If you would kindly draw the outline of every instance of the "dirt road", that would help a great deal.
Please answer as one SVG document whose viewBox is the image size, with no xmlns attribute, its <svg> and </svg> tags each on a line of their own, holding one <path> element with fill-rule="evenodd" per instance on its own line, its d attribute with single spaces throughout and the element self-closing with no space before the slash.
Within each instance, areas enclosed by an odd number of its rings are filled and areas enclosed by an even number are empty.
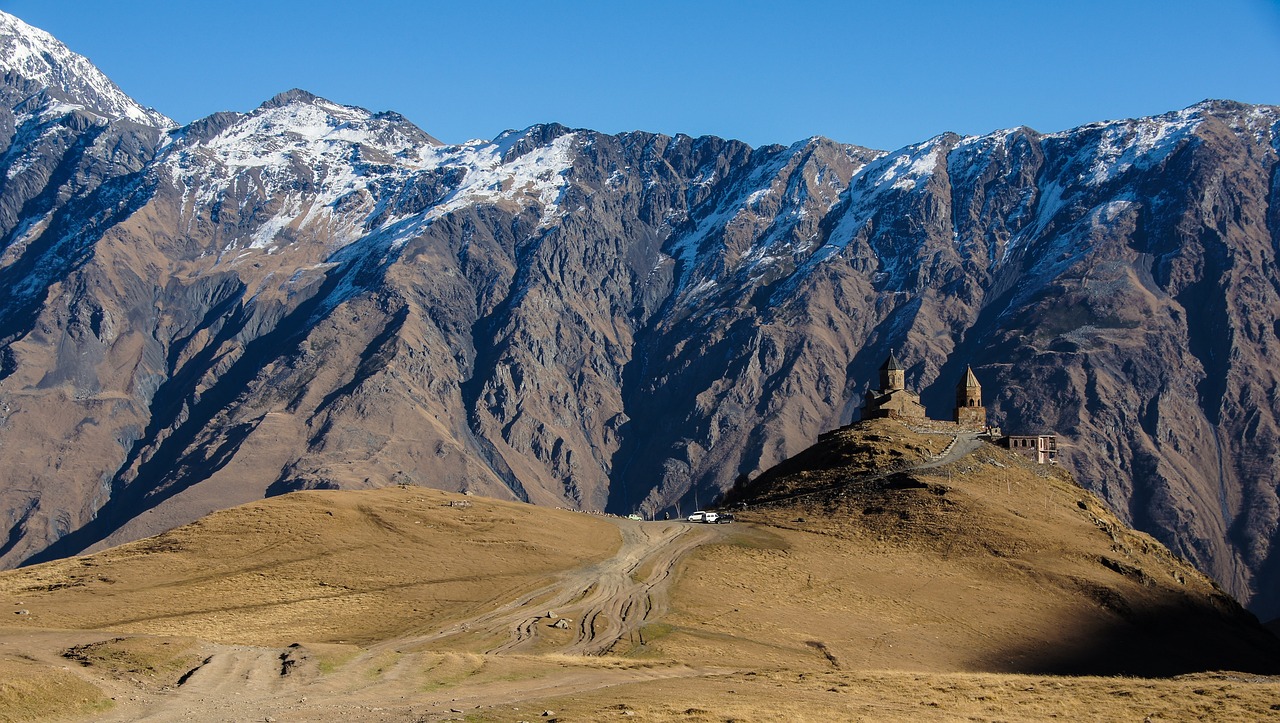
<svg viewBox="0 0 1280 723">
<path fill-rule="evenodd" d="M 539 640 L 539 629 L 565 619 L 575 632 L 572 642 L 552 650 L 539 646 L 538 652 L 557 652 L 574 655 L 600 655 L 609 652 L 620 640 L 638 635 L 643 624 L 659 616 L 665 607 L 665 593 L 677 563 L 690 550 L 719 536 L 724 527 L 676 522 L 641 522 L 622 519 L 613 521 L 619 526 L 623 542 L 613 558 L 576 570 L 501 607 L 421 638 L 390 641 L 382 646 L 404 647 L 462 636 L 507 638 L 484 652 L 491 654 L 530 651 Z"/>
<path fill-rule="evenodd" d="M 247 646 L 212 646 L 203 663 L 173 690 L 122 698 L 102 720 L 313 720 L 334 717 L 370 720 L 434 719 L 535 698 L 575 693 L 644 680 L 717 674 L 725 671 L 606 658 L 592 664 L 592 656 L 603 656 L 622 644 L 643 643 L 643 625 L 660 617 L 667 608 L 667 594 L 680 560 L 698 546 L 722 537 L 730 528 L 681 522 L 645 522 L 609 518 L 620 530 L 621 546 L 609 559 L 570 571 L 491 610 L 431 632 L 405 636 L 377 644 L 321 675 L 317 665 L 300 657 L 304 652 Z M 436 694 L 423 694 L 433 676 L 451 681 Z M 291 654 L 300 664 L 285 664 Z"/>
</svg>

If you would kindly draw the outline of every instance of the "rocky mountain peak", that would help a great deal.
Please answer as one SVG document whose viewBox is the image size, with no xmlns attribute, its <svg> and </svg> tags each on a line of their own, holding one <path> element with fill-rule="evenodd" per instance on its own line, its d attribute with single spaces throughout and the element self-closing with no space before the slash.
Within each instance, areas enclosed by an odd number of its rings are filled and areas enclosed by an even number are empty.
<svg viewBox="0 0 1280 723">
<path fill-rule="evenodd" d="M 279 93 L 261 104 L 260 108 L 276 108 L 285 106 L 296 103 L 309 104 L 314 104 L 323 99 L 305 90 L 297 88 L 293 88 Z"/>
<path fill-rule="evenodd" d="M 442 215 L 474 203 L 503 201 L 536 206 L 541 214 L 554 214 L 576 135 L 556 124 L 503 133 L 495 140 L 445 146 L 396 113 L 374 113 L 360 107 L 343 105 L 297 89 L 279 94 L 248 114 L 219 114 L 190 125 L 160 159 L 176 185 L 204 206 L 232 196 L 255 211 L 251 218 L 241 218 L 223 243 L 223 252 L 236 248 L 276 250 L 294 239 L 320 236 L 336 251 L 377 229 L 391 229 L 391 236 L 381 235 L 378 243 L 396 248 Z"/>
<path fill-rule="evenodd" d="M 85 57 L 75 53 L 45 31 L 32 27 L 14 16 L 0 11 L 0 68 L 10 84 L 17 82 L 24 84 L 27 90 L 37 92 L 44 89 L 53 89 L 62 99 L 113 119 L 125 119 L 145 125 L 165 129 L 177 126 L 172 120 L 152 109 L 143 107 L 123 92 Z"/>
</svg>

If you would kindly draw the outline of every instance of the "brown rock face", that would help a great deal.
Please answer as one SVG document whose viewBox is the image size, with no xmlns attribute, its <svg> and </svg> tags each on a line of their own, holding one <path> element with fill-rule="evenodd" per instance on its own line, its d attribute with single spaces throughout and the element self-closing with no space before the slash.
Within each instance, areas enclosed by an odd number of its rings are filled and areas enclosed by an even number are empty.
<svg viewBox="0 0 1280 723">
<path fill-rule="evenodd" d="M 955 385 L 970 363 L 983 385 L 989 420 L 1010 430 L 1063 434 L 1063 461 L 1122 516 L 1196 563 L 1266 618 L 1280 611 L 1277 354 L 1280 350 L 1280 228 L 1274 108 L 1211 102 L 1156 118 L 1098 124 L 1047 136 L 1024 128 L 982 137 L 943 136 L 888 154 L 820 139 L 754 149 L 734 141 L 535 127 L 487 142 L 445 147 L 395 114 L 375 114 L 291 90 L 247 114 L 222 113 L 174 131 L 55 104 L 34 107 L 11 72 L 1 124 L 7 148 L 0 169 L 0 484 L 0 563 L 11 566 L 135 538 L 262 495 L 303 488 L 419 484 L 572 507 L 653 512 L 711 497 L 806 447 L 819 433 L 849 420 L 891 347 L 934 417 L 950 417 Z"/>
</svg>

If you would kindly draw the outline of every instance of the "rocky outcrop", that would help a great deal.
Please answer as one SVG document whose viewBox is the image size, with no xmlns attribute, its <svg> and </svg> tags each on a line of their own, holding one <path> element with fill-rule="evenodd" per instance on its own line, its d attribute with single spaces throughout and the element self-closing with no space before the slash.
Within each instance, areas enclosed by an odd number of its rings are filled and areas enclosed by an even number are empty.
<svg viewBox="0 0 1280 723">
<path fill-rule="evenodd" d="M 1280 344 L 1275 108 L 1211 101 L 1162 117 L 1101 123 L 1047 136 L 1025 128 L 979 137 L 944 135 L 890 154 L 813 138 L 786 147 L 636 133 L 613 136 L 549 125 L 447 147 L 393 113 L 373 113 L 290 90 L 249 113 L 221 113 L 178 130 L 81 90 L 75 97 L 11 66 L 3 86 L 4 153 L 0 158 L 0 283 L 0 564 L 15 565 L 138 537 L 240 502 L 293 489 L 419 484 L 573 507 L 648 512 L 711 497 L 808 446 L 818 433 L 848 421 L 891 347 L 934 416 L 949 417 L 954 386 L 970 363 L 984 386 L 990 420 L 1007 428 L 1063 434 L 1062 460 L 1121 515 L 1193 561 L 1267 618 L 1280 609 L 1280 504 L 1277 500 L 1276 344 Z"/>
</svg>

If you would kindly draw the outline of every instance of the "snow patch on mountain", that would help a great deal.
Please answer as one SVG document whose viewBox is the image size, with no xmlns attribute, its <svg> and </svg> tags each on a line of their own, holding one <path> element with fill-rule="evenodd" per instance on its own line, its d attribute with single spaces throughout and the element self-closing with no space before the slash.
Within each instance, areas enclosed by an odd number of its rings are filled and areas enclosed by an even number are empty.
<svg viewBox="0 0 1280 723">
<path fill-rule="evenodd" d="M 1047 142 L 1085 137 L 1091 140 L 1081 151 L 1081 164 L 1084 168 L 1078 179 L 1089 186 L 1100 186 L 1134 169 L 1145 169 L 1153 167 L 1164 161 L 1186 141 L 1203 121 L 1201 108 L 1193 107 L 1156 117 L 1099 123 L 1072 130 L 1045 136 Z"/>
<path fill-rule="evenodd" d="M 884 171 L 876 185 L 888 185 L 897 190 L 913 190 L 933 175 L 937 165 L 940 149 L 931 141 L 923 146 L 919 154 L 905 153 L 896 156 Z"/>
<path fill-rule="evenodd" d="M 829 140 L 814 136 L 784 149 L 757 151 L 751 170 L 726 191 L 716 196 L 715 207 L 696 209 L 694 228 L 673 239 L 667 251 L 680 262 L 681 274 L 677 286 L 681 301 L 677 306 L 687 306 L 717 287 L 717 283 L 735 275 L 752 280 L 777 273 L 778 267 L 788 271 L 804 259 L 822 241 L 818 222 L 837 206 L 847 185 L 843 176 L 828 165 Z M 855 172 L 864 166 L 860 149 L 851 146 L 843 148 Z M 733 240 L 751 239 L 748 247 L 736 253 L 724 247 Z M 692 182 L 701 183 L 710 172 L 701 168 Z"/>
<path fill-rule="evenodd" d="M 1261 143 L 1268 144 L 1280 154 L 1280 110 L 1275 106 L 1252 106 L 1244 113 L 1233 118 L 1229 125 L 1235 131 L 1246 131 Z"/>
<path fill-rule="evenodd" d="M 0 71 L 13 74 L 45 88 L 56 89 L 71 101 L 60 105 L 62 109 L 80 108 L 116 119 L 125 119 L 162 129 L 174 128 L 176 124 L 170 119 L 152 109 L 144 108 L 122 91 L 85 57 L 73 52 L 50 34 L 27 24 L 10 14 L 0 12 Z"/>
<path fill-rule="evenodd" d="M 844 250 L 866 227 L 876 214 L 892 207 L 892 198 L 897 195 L 914 192 L 936 171 L 940 155 L 946 149 L 940 136 L 920 144 L 913 145 L 879 157 L 857 171 L 849 185 L 844 201 L 843 212 L 824 245 L 816 252 L 807 267 L 819 264 Z"/>
<path fill-rule="evenodd" d="M 542 209 L 542 225 L 546 226 L 560 214 L 559 201 L 568 184 L 567 173 L 572 166 L 579 134 L 569 133 L 555 138 L 548 146 L 536 148 L 507 162 L 503 160 L 512 147 L 527 137 L 529 131 L 501 135 L 493 142 L 472 141 L 465 145 L 424 148 L 419 158 L 422 169 L 435 169 L 455 167 L 467 170 L 462 182 L 446 199 L 427 212 L 427 217 L 433 219 L 458 209 L 478 203 L 495 203 L 499 201 L 517 201 L 524 198 L 536 201 Z"/>
<path fill-rule="evenodd" d="M 427 222 L 472 204 L 506 201 L 538 204 L 544 226 L 559 216 L 559 200 L 567 184 L 578 135 L 570 133 L 513 158 L 507 157 L 515 146 L 528 138 L 530 131 L 505 133 L 493 141 L 475 141 L 453 146 L 441 146 L 406 121 L 297 92 L 246 115 L 212 138 L 175 144 L 166 157 L 166 166 L 196 207 L 205 207 L 229 195 L 243 194 L 242 205 L 282 198 L 277 212 L 246 239 L 231 242 L 227 250 L 243 245 L 270 250 L 279 232 L 288 227 L 303 228 L 320 222 L 339 248 L 369 233 L 366 225 L 380 207 L 377 200 L 391 189 L 402 188 L 417 174 L 448 169 L 459 170 L 457 185 L 432 207 L 405 214 L 378 217 L 378 226 L 395 225 L 415 215 Z M 361 199 L 354 214 L 352 206 L 338 204 L 353 198 Z M 397 234 L 398 244 L 408 240 Z"/>
</svg>

